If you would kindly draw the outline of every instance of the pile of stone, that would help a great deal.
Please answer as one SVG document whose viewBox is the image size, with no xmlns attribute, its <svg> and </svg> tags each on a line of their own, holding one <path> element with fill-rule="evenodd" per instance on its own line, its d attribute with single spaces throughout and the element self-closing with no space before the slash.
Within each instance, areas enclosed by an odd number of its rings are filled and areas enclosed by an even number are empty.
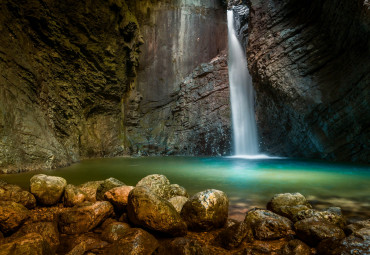
<svg viewBox="0 0 370 255">
<path fill-rule="evenodd" d="M 367 254 L 370 249 L 370 220 L 357 222 L 348 226 L 339 208 L 333 207 L 323 210 L 314 210 L 304 196 L 298 193 L 277 194 L 269 202 L 266 209 L 254 209 L 247 212 L 243 222 L 228 219 L 229 202 L 225 192 L 211 189 L 200 192 L 189 198 L 187 191 L 177 184 L 171 184 L 165 176 L 156 174 L 148 176 L 139 181 L 135 187 L 126 185 L 113 177 L 103 181 L 95 181 L 76 186 L 67 183 L 63 178 L 39 174 L 32 177 L 30 181 L 30 191 L 23 190 L 18 186 L 0 181 L 0 255 L 17 254 L 90 254 L 254 254 Z"/>
</svg>

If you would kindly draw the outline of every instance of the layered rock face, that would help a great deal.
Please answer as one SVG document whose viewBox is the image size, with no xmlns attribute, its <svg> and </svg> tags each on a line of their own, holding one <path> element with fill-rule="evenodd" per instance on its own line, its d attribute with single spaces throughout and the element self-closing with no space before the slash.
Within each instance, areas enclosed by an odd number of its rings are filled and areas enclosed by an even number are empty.
<svg viewBox="0 0 370 255">
<path fill-rule="evenodd" d="M 39 0 L 23 1 L 1 0 L 0 28 L 0 167 L 3 172 L 49 168 L 65 165 L 84 157 L 115 155 L 123 153 L 121 136 L 122 130 L 122 98 L 136 74 L 135 69 L 138 63 L 138 47 L 142 43 L 137 22 L 124 1 L 117 0 L 103 1 L 43 1 Z"/>
<path fill-rule="evenodd" d="M 339 4 L 335 1 L 303 1 L 288 0 L 280 1 L 270 0 L 266 1 L 250 0 L 249 43 L 247 53 L 249 66 L 256 90 L 256 115 L 262 141 L 262 151 L 281 156 L 317 157 L 334 160 L 369 161 L 370 92 L 370 9 L 367 1 L 343 1 Z"/>
</svg>

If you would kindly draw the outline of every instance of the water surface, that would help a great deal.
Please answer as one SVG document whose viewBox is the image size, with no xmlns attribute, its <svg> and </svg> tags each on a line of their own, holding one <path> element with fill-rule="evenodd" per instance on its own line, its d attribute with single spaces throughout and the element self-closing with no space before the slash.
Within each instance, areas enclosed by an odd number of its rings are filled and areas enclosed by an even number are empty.
<svg viewBox="0 0 370 255">
<path fill-rule="evenodd" d="M 342 207 L 347 216 L 361 218 L 370 218 L 370 167 L 366 165 L 343 164 L 331 163 L 320 161 L 310 161 L 287 159 L 250 159 L 226 157 L 141 157 L 139 158 L 124 158 L 87 160 L 62 169 L 24 173 L 12 175 L 0 175 L 0 178 L 28 189 L 29 185 L 29 179 L 36 173 L 42 173 L 64 177 L 69 183 L 77 185 L 93 180 L 99 180 L 114 177 L 129 185 L 135 185 L 139 180 L 147 175 L 156 173 L 166 175 L 171 182 L 183 186 L 192 194 L 210 188 L 218 189 L 226 192 L 230 200 L 230 212 L 232 217 L 240 219 L 245 211 L 253 207 L 264 207 L 270 198 L 276 193 L 293 192 L 299 192 L 306 196 L 316 208 L 320 208 L 333 205 Z"/>
</svg>

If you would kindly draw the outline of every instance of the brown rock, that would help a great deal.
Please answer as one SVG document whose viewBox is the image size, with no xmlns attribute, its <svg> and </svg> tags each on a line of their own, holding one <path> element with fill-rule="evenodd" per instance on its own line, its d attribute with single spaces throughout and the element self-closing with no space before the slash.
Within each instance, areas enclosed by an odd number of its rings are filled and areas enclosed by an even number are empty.
<svg viewBox="0 0 370 255">
<path fill-rule="evenodd" d="M 96 194 L 98 187 L 105 181 L 92 181 L 90 182 L 89 182 L 79 185 L 78 188 L 87 195 L 87 199 L 92 202 L 96 202 Z"/>
<path fill-rule="evenodd" d="M 188 198 L 189 196 L 185 188 L 177 184 L 171 184 L 168 188 L 167 195 L 168 199 L 169 199 L 173 197 L 180 196 Z"/>
<path fill-rule="evenodd" d="M 14 202 L 6 202 L 0 201 L 0 231 L 7 235 L 17 230 L 29 217 L 29 210 L 22 205 Z"/>
<path fill-rule="evenodd" d="M 61 242 L 61 244 L 57 252 L 57 254 L 79 255 L 83 255 L 88 253 L 89 251 L 96 250 L 100 250 L 106 247 L 108 244 L 107 242 L 100 240 L 99 235 L 92 233 L 84 233 L 86 234 L 72 235 L 62 235 Z"/>
<path fill-rule="evenodd" d="M 76 205 L 82 204 L 86 199 L 87 201 L 87 196 L 85 193 L 75 186 L 70 184 L 68 184 L 65 189 L 63 200 L 64 205 L 67 207 L 72 207 Z"/>
<path fill-rule="evenodd" d="M 43 238 L 40 234 L 35 233 L 31 233 L 17 238 L 7 238 L 0 241 L 0 255 L 24 255 L 51 255 L 53 254 L 47 242 Z"/>
<path fill-rule="evenodd" d="M 311 249 L 310 247 L 301 241 L 297 239 L 295 239 L 290 241 L 283 246 L 281 250 L 281 255 L 310 255 L 312 254 Z"/>
<path fill-rule="evenodd" d="M 161 245 L 155 253 L 155 254 L 162 255 L 174 255 L 172 254 L 181 255 L 190 255 L 194 254 L 199 255 L 211 255 L 212 253 L 207 247 L 207 246 L 196 240 L 187 238 L 185 237 L 180 237 L 173 239 L 163 243 Z"/>
<path fill-rule="evenodd" d="M 313 246 L 315 246 L 325 239 L 331 238 L 344 239 L 345 235 L 342 229 L 337 226 L 326 221 L 314 218 L 308 218 L 303 220 L 302 220 L 295 223 L 294 226 L 295 227 L 297 236 L 302 240 Z"/>
<path fill-rule="evenodd" d="M 132 186 L 122 186 L 107 190 L 109 191 L 105 192 L 104 197 L 107 201 L 111 202 L 117 209 L 122 210 L 126 208 L 128 201 L 128 196 L 130 192 L 134 187 Z"/>
<path fill-rule="evenodd" d="M 284 193 L 282 194 L 277 194 L 269 201 L 267 205 L 267 209 L 272 211 L 280 215 L 288 218 L 292 220 L 293 218 L 299 211 L 311 209 L 312 207 L 303 195 L 299 193 Z"/>
<path fill-rule="evenodd" d="M 38 175 L 34 175 L 30 180 L 30 189 L 31 193 L 35 196 L 38 202 L 45 205 L 53 205 L 58 203 L 63 194 L 64 190 L 67 185 L 66 179 L 59 177 L 53 176 L 49 176 L 42 174 Z"/>
<path fill-rule="evenodd" d="M 191 197 L 184 205 L 181 212 L 181 216 L 186 222 L 189 228 L 198 231 L 207 231 L 215 228 L 219 228 L 224 226 L 227 220 L 228 214 L 228 208 L 229 202 L 227 197 L 225 193 L 221 191 L 213 189 L 209 189 L 198 193 Z"/>
<path fill-rule="evenodd" d="M 174 197 L 173 197 L 168 200 L 175 208 L 178 213 L 181 213 L 181 211 L 184 205 L 189 199 L 187 197 L 181 196 L 176 196 Z"/>
<path fill-rule="evenodd" d="M 129 199 L 127 208 L 128 216 L 131 222 L 138 226 L 141 226 L 145 228 L 174 236 L 182 236 L 186 234 L 187 229 L 185 223 L 171 203 L 155 194 L 150 192 L 147 188 L 138 186 L 131 191 L 129 195 Z"/>
<path fill-rule="evenodd" d="M 293 227 L 293 223 L 289 219 L 279 215 L 267 210 L 259 209 L 253 209 L 248 211 L 245 218 L 244 222 L 249 225 L 252 229 L 255 238 L 259 240 L 272 240 L 277 239 L 288 236 L 294 234 Z"/>
<path fill-rule="evenodd" d="M 346 224 L 346 220 L 342 214 L 341 209 L 338 207 L 330 207 L 330 208 L 323 210 L 314 210 L 316 209 L 303 210 L 299 212 L 293 217 L 293 221 L 297 222 L 298 221 L 309 218 L 314 218 L 320 220 L 324 220 L 341 228 L 343 228 Z"/>
<path fill-rule="evenodd" d="M 227 249 L 232 249 L 237 248 L 246 238 L 247 242 L 251 242 L 254 240 L 253 233 L 253 232 L 250 226 L 244 222 L 239 222 L 234 224 L 222 231 L 218 237 L 218 239 L 223 247 Z"/>
<path fill-rule="evenodd" d="M 124 236 L 127 231 L 127 230 L 131 228 L 129 224 L 120 222 L 114 222 L 105 227 L 101 235 L 101 239 L 108 242 L 112 243 L 120 239 Z"/>
<path fill-rule="evenodd" d="M 34 196 L 29 192 L 24 190 L 20 187 L 16 185 L 8 184 L 3 184 L 5 185 L 0 185 L 0 201 L 11 201 L 24 205 L 27 209 L 32 209 L 37 206 L 36 205 L 36 200 Z"/>
<path fill-rule="evenodd" d="M 137 228 L 133 228 L 126 231 L 125 235 L 111 246 L 111 247 L 106 250 L 104 254 L 109 255 L 115 254 L 116 255 L 130 255 L 135 254 L 146 255 L 150 255 L 156 250 L 158 246 L 158 242 L 152 235 L 145 231 Z"/>
<path fill-rule="evenodd" d="M 149 175 L 143 178 L 137 183 L 136 187 L 145 187 L 151 191 L 153 193 L 161 197 L 161 198 L 168 199 L 168 192 L 170 184 L 170 182 L 165 175 L 153 174 L 153 175 Z"/>
<path fill-rule="evenodd" d="M 111 189 L 122 186 L 124 186 L 126 185 L 122 182 L 112 177 L 107 179 L 102 183 L 101 183 L 97 189 L 96 194 L 96 200 L 98 200 L 99 201 L 104 200 L 104 194 Z"/>
<path fill-rule="evenodd" d="M 96 202 L 92 204 L 83 205 L 79 207 L 75 207 L 60 213 L 58 219 L 59 228 L 61 233 L 70 234 L 77 234 L 87 232 L 91 230 L 97 226 L 104 221 L 108 217 L 113 214 L 113 207 L 107 200 L 102 202 Z"/>
</svg>

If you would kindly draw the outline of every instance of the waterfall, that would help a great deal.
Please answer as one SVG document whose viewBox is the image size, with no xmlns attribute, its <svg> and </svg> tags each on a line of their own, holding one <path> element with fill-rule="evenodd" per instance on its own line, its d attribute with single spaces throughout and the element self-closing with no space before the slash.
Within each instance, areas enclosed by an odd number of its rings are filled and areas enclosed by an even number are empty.
<svg viewBox="0 0 370 255">
<path fill-rule="evenodd" d="M 229 59 L 228 63 L 229 73 L 229 78 L 231 102 L 232 114 L 233 138 L 234 154 L 238 156 L 245 155 L 258 155 L 258 147 L 257 130 L 254 109 L 254 92 L 252 84 L 252 79 L 248 71 L 245 53 L 237 37 L 234 22 L 234 14 L 232 10 L 228 10 L 227 13 L 228 25 Z"/>
</svg>

